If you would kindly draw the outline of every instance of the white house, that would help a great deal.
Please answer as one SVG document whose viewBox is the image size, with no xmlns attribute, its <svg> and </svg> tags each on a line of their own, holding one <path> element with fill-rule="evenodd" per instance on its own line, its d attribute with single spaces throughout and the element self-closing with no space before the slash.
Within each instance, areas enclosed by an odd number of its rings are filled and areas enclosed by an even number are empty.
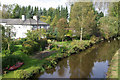
<svg viewBox="0 0 120 80">
<path fill-rule="evenodd" d="M 27 30 L 36 30 L 38 27 L 38 29 L 42 28 L 47 29 L 50 27 L 49 24 L 46 23 L 39 20 L 38 20 L 37 16 L 33 16 L 33 19 L 26 19 L 25 15 L 22 15 L 22 19 L 0 19 L 0 24 L 7 27 L 7 26 L 11 26 L 15 27 L 12 29 L 15 34 L 15 36 L 11 38 L 19 39 L 17 38 L 25 38 L 26 36 L 25 32 L 26 34 L 27 32 Z"/>
</svg>

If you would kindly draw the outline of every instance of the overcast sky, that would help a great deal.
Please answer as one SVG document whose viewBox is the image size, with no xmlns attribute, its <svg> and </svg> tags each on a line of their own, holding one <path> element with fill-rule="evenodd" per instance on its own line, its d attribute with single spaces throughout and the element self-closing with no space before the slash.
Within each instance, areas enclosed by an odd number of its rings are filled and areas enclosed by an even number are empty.
<svg viewBox="0 0 120 80">
<path fill-rule="evenodd" d="M 16 3 L 22 6 L 28 6 L 29 5 L 34 6 L 38 6 L 42 8 L 46 8 L 49 9 L 47 8 L 52 7 L 55 8 L 59 6 L 57 5 L 61 5 L 66 6 L 66 4 L 67 0 L 1 0 L 1 4 L 12 4 Z"/>
</svg>

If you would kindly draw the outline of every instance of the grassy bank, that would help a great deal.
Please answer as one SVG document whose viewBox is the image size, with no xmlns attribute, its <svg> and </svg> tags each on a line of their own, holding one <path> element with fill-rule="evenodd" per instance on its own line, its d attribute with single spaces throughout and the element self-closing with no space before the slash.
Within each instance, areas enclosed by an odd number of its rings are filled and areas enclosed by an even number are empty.
<svg viewBox="0 0 120 80">
<path fill-rule="evenodd" d="M 6 74 L 3 75 L 3 78 L 29 78 L 34 76 L 35 75 L 45 71 L 45 70 L 50 69 L 56 66 L 58 62 L 62 59 L 67 57 L 73 54 L 77 53 L 86 49 L 90 47 L 94 44 L 100 41 L 82 40 L 84 41 L 77 40 L 72 40 L 74 41 L 57 42 L 52 43 L 52 45 L 58 45 L 53 47 L 54 51 L 56 49 L 58 52 L 51 55 L 41 60 L 31 58 L 30 56 L 25 54 L 20 50 L 23 47 L 20 45 L 15 45 L 18 47 L 16 51 L 13 53 L 16 55 L 21 56 L 25 64 L 21 67 L 18 69 L 14 71 L 11 71 Z"/>
<path fill-rule="evenodd" d="M 72 54 L 78 52 L 76 51 L 81 51 L 85 49 L 86 49 L 93 44 L 92 42 L 87 40 L 88 41 L 84 41 L 74 40 L 76 41 L 68 42 L 56 42 L 53 44 L 58 45 L 62 45 L 62 47 L 60 47 L 57 49 L 59 52 L 52 54 L 52 55 L 45 58 L 41 60 L 36 59 L 32 59 L 30 56 L 25 54 L 20 50 L 23 47 L 20 45 L 15 45 L 18 47 L 16 51 L 15 53 L 14 51 L 14 55 L 16 55 L 21 56 L 24 62 L 24 65 L 17 70 L 13 71 L 8 71 L 8 73 L 3 75 L 3 78 L 29 78 L 36 74 L 43 72 L 47 69 L 49 69 L 55 67 L 59 61 L 60 60 L 63 58 L 70 56 Z"/>
<path fill-rule="evenodd" d="M 120 66 L 118 68 L 119 61 L 118 63 L 118 58 L 120 51 L 119 49 L 113 57 L 111 61 L 109 69 L 108 68 L 107 78 L 119 78 L 120 80 L 120 75 L 118 75 L 119 70 Z"/>
</svg>

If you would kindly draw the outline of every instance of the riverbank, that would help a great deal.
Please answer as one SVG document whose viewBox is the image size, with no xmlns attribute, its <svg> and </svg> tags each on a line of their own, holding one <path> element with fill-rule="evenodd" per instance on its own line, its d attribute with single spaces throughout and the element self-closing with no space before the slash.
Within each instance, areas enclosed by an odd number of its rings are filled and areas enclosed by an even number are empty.
<svg viewBox="0 0 120 80">
<path fill-rule="evenodd" d="M 10 71 L 10 73 L 8 70 L 8 73 L 3 75 L 3 78 L 29 78 L 34 76 L 35 75 L 45 71 L 46 70 L 50 69 L 56 66 L 58 62 L 62 59 L 67 57 L 73 54 L 74 53 L 76 53 L 76 51 L 81 51 L 86 49 L 92 45 L 93 44 L 92 42 L 87 40 L 88 41 L 82 41 L 76 40 L 69 43 L 68 41 L 69 45 L 67 47 L 63 46 L 58 48 L 57 49 L 58 52 L 51 55 L 41 60 L 37 59 L 34 59 L 29 56 L 25 54 L 21 51 L 20 50 L 20 48 L 19 49 L 19 50 L 14 53 L 16 55 L 21 56 L 25 64 L 20 68 L 19 69 L 14 71 Z M 58 44 L 60 43 L 64 45 L 68 42 L 60 42 L 56 44 Z M 18 45 L 18 47 L 21 47 L 23 46 Z M 55 50 L 55 47 L 54 48 Z"/>
<path fill-rule="evenodd" d="M 25 63 L 22 67 L 15 71 L 12 71 L 4 75 L 3 78 L 30 78 L 37 74 L 38 74 L 45 71 L 46 70 L 50 69 L 56 66 L 60 60 L 67 57 L 71 55 L 82 51 L 89 48 L 90 47 L 99 42 L 100 42 L 99 40 L 97 41 L 83 40 L 85 41 L 73 40 L 75 41 L 67 42 L 55 42 L 55 44 L 53 43 L 51 44 L 58 45 L 63 45 L 60 47 L 57 46 L 57 48 L 55 47 L 53 47 L 53 50 L 57 49 L 58 51 L 58 52 L 51 55 L 41 60 L 37 59 L 33 59 L 27 55 L 26 55 L 20 51 L 21 50 L 16 51 L 16 55 L 18 55 L 22 56 L 23 60 L 24 58 L 24 63 Z"/>
<path fill-rule="evenodd" d="M 118 59 L 120 52 L 120 50 L 118 50 L 113 57 L 111 61 L 109 69 L 108 68 L 107 78 L 120 78 L 119 74 L 118 76 L 119 70 L 118 65 L 120 67 L 118 64 L 119 64 Z"/>
</svg>

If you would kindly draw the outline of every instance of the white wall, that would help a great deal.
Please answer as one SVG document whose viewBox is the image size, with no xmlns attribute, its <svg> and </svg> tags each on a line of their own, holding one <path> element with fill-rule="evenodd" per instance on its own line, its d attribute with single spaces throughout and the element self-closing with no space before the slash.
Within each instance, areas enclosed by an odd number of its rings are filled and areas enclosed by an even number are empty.
<svg viewBox="0 0 120 80">
<path fill-rule="evenodd" d="M 21 38 L 25 38 L 26 36 L 27 30 L 32 30 L 33 26 L 29 25 L 6 25 L 6 23 L 0 23 L 1 25 L 6 26 L 13 26 L 14 28 L 12 30 L 16 35 L 11 38 L 13 38 L 17 39 Z M 51 26 L 41 26 L 41 28 L 43 28 L 47 29 Z"/>
<path fill-rule="evenodd" d="M 16 36 L 15 37 L 11 37 L 16 39 L 21 38 L 25 38 L 26 36 L 27 30 L 32 30 L 32 26 L 28 25 L 13 25 L 14 27 L 13 32 L 17 33 L 16 34 Z"/>
</svg>

